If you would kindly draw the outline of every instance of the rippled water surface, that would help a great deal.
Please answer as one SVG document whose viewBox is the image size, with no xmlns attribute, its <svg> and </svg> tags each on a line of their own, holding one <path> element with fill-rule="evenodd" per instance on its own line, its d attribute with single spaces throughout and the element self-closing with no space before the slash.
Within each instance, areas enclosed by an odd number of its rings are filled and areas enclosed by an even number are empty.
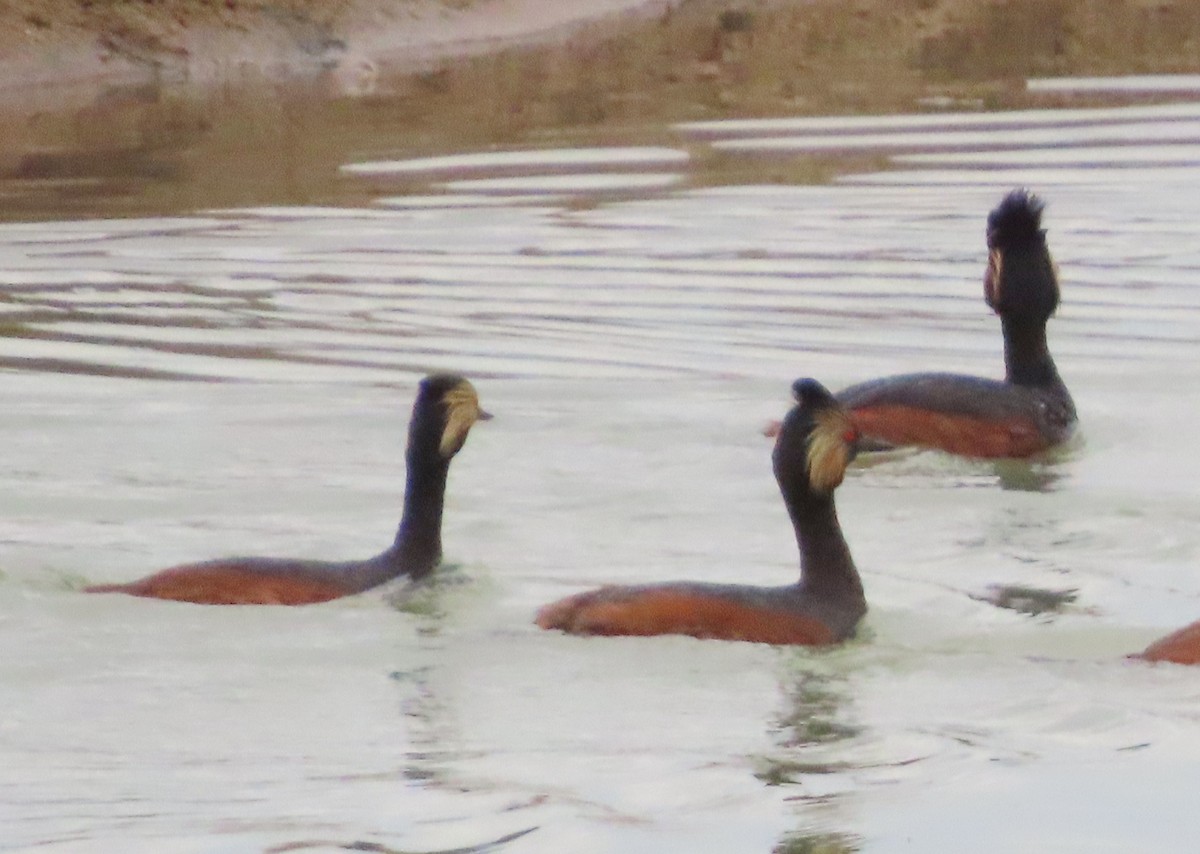
<svg viewBox="0 0 1200 854">
<path fill-rule="evenodd" d="M 1200 105 L 1176 84 L 1178 102 L 1100 108 L 679 125 L 665 145 L 345 163 L 346 180 L 372 181 L 370 205 L 206 211 L 183 217 L 0 225 L 0 439 L 9 487 L 0 502 L 0 847 L 48 852 L 375 850 L 429 851 L 487 846 L 514 852 L 1186 851 L 1192 847 L 1200 683 L 1195 670 L 1123 661 L 1161 632 L 1200 617 L 1198 457 L 1186 428 L 1200 403 Z M 981 301 L 985 214 L 1011 186 L 1039 191 L 1064 291 L 1051 346 L 1081 411 L 1081 437 L 1068 449 L 1033 463 L 976 463 L 925 453 L 858 463 L 837 498 L 872 606 L 858 640 L 830 653 L 680 639 L 576 639 L 537 631 L 529 621 L 537 605 L 594 583 L 688 578 L 778 584 L 795 576 L 796 555 L 759 429 L 786 410 L 791 379 L 812 375 L 835 387 L 886 373 L 927 368 L 1001 374 L 999 325 Z M 357 557 L 389 540 L 399 512 L 404 428 L 417 378 L 435 368 L 469 374 L 496 420 L 478 426 L 452 470 L 445 536 L 449 566 L 427 590 L 388 590 L 311 608 L 209 608 L 77 593 L 84 583 L 127 580 L 174 562 L 232 553 Z M 868 149 L 880 163 L 825 184 L 709 184 L 694 179 L 698 159 L 791 157 Z M 1031 590 L 1067 602 L 1057 614 L 996 607 L 996 587 Z"/>
</svg>

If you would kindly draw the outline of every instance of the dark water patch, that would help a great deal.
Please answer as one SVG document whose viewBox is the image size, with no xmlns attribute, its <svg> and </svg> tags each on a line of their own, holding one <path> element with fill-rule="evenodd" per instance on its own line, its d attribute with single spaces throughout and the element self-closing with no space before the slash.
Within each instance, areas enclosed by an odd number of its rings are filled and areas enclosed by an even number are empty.
<svg viewBox="0 0 1200 854">
<path fill-rule="evenodd" d="M 1078 597 L 1078 589 L 1050 589 L 1019 585 L 992 585 L 986 592 L 974 594 L 972 598 L 994 605 L 999 608 L 1010 610 L 1031 616 L 1042 616 L 1062 613 L 1075 603 Z"/>
<path fill-rule="evenodd" d="M 865 841 L 853 834 L 829 832 L 798 832 L 789 834 L 772 849 L 772 854 L 851 854 L 862 850 Z"/>
<path fill-rule="evenodd" d="M 92 361 L 49 358 L 0 356 L 0 367 L 13 371 L 59 375 L 77 375 L 128 379 L 213 382 L 226 381 L 226 378 L 199 375 L 188 372 L 174 372 L 165 370 L 127 366 L 98 364 Z"/>
<path fill-rule="evenodd" d="M 510 833 L 488 841 L 467 846 L 439 849 L 417 849 L 393 847 L 387 844 L 367 841 L 308 840 L 271 846 L 264 850 L 270 854 L 285 854 L 285 852 L 300 851 L 315 848 L 333 848 L 350 851 L 369 852 L 376 854 L 483 854 L 500 849 L 506 844 L 536 831 L 537 827 L 532 827 Z"/>
</svg>

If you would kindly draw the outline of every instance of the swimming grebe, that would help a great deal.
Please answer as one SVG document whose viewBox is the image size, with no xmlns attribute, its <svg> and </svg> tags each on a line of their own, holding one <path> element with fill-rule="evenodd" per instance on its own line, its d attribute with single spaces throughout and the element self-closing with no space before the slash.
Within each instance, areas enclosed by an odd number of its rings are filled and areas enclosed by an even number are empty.
<svg viewBox="0 0 1200 854">
<path fill-rule="evenodd" d="M 773 470 L 794 527 L 800 554 L 800 580 L 795 584 L 779 587 L 683 582 L 605 587 L 571 596 L 540 609 L 535 622 L 544 629 L 557 629 L 573 634 L 639 636 L 677 634 L 706 638 L 780 644 L 827 645 L 849 638 L 867 609 L 862 584 L 837 520 L 833 495 L 853 455 L 854 430 L 845 411 L 822 385 L 811 378 L 795 381 L 793 390 L 797 403 L 779 427 L 773 454 Z"/>
<path fill-rule="evenodd" d="M 365 560 L 337 562 L 286 558 L 234 557 L 172 567 L 128 584 L 99 585 L 87 588 L 85 592 L 112 593 L 214 605 L 296 605 L 317 603 L 359 593 L 403 575 L 418 579 L 431 573 L 441 560 L 441 527 L 445 487 L 451 459 L 463 446 L 474 422 L 492 417 L 480 408 L 477 393 L 469 381 L 453 374 L 430 375 L 420 382 L 409 427 L 406 456 L 407 478 L 402 518 L 393 544 L 385 552 Z"/>
<path fill-rule="evenodd" d="M 1154 642 L 1141 652 L 1129 657 L 1154 662 L 1163 661 L 1189 665 L 1200 664 L 1200 620 L 1182 628 Z"/>
<path fill-rule="evenodd" d="M 987 226 L 988 263 L 984 279 L 985 302 L 1000 316 L 1004 340 L 1006 375 L 1004 381 L 946 373 L 919 373 L 876 379 L 844 389 L 836 397 L 847 407 L 866 447 L 924 446 L 966 456 L 986 458 L 1026 457 L 1061 443 L 1071 435 L 1076 423 L 1075 406 L 1047 348 L 1046 323 L 1059 304 L 1057 273 L 1041 227 L 1042 201 L 1025 190 L 1014 190 L 989 214 Z"/>
</svg>

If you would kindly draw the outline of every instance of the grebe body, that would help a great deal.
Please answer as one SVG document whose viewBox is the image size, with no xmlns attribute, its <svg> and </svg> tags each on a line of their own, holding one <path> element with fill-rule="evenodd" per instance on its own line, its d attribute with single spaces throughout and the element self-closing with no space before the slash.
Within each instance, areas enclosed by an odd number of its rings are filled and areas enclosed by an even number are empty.
<svg viewBox="0 0 1200 854">
<path fill-rule="evenodd" d="M 1191 665 L 1200 664 L 1200 620 L 1182 628 L 1154 642 L 1141 652 L 1130 657 L 1153 662 L 1168 662 Z"/>
</svg>

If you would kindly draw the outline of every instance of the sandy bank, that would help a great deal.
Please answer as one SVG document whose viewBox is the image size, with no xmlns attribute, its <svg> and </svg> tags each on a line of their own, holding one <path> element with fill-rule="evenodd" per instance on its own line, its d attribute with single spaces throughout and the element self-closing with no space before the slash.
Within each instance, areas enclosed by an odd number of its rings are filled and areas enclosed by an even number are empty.
<svg viewBox="0 0 1200 854">
<path fill-rule="evenodd" d="M 13 220 L 142 215 L 264 204 L 368 204 L 379 192 L 424 191 L 345 178 L 339 167 L 348 162 L 496 148 L 558 145 L 679 144 L 671 130 L 678 123 L 736 117 L 1007 109 L 1117 103 L 1122 95 L 1039 94 L 1026 88 L 1028 78 L 1200 72 L 1200 4 L 1185 0 L 434 0 L 0 0 L 0 217 Z M 821 182 L 841 170 L 880 167 L 876 154 L 774 158 L 746 163 L 707 149 L 694 162 L 703 182 Z"/>
<path fill-rule="evenodd" d="M 9 0 L 0 3 L 0 104 L 62 107 L 105 88 L 167 83 L 207 85 L 237 80 L 321 75 L 336 88 L 352 94 L 369 87 L 376 75 L 416 70 L 451 57 L 473 55 L 521 43 L 534 43 L 560 38 L 578 26 L 599 20 L 669 9 L 681 0 L 338 0 Z"/>
</svg>

